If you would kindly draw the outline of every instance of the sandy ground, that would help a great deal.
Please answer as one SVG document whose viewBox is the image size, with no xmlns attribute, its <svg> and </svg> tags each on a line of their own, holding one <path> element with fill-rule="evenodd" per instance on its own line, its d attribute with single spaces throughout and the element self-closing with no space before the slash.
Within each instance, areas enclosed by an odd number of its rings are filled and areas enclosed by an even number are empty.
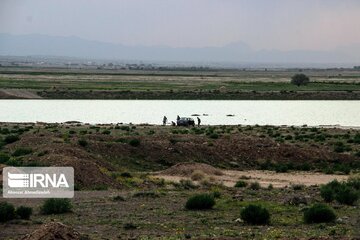
<svg viewBox="0 0 360 240">
<path fill-rule="evenodd" d="M 335 179 L 339 181 L 343 181 L 347 180 L 348 176 L 344 175 L 332 175 L 319 173 L 305 172 L 300 172 L 278 173 L 271 171 L 264 171 L 256 170 L 246 171 L 224 170 L 222 175 L 205 175 L 212 181 L 224 184 L 224 185 L 229 187 L 233 187 L 237 181 L 241 179 L 248 182 L 259 182 L 262 187 L 267 187 L 270 183 L 276 188 L 281 188 L 287 186 L 298 184 L 308 186 L 325 184 Z M 183 176 L 169 175 L 165 175 L 160 173 L 153 176 L 157 178 L 162 178 L 168 181 L 178 182 L 183 179 L 191 179 L 191 177 Z"/>
</svg>

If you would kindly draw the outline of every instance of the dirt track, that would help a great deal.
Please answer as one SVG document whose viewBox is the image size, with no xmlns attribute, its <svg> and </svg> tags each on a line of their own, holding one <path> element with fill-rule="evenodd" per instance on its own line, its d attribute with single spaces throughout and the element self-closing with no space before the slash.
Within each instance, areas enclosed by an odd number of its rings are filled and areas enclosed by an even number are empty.
<svg viewBox="0 0 360 240">
<path fill-rule="evenodd" d="M 221 175 L 206 175 L 206 177 L 213 179 L 214 182 L 220 183 L 228 187 L 233 187 L 238 180 L 242 178 L 249 178 L 245 181 L 250 182 L 248 183 L 258 181 L 262 187 L 267 187 L 270 183 L 276 188 L 280 188 L 284 187 L 298 184 L 308 186 L 325 184 L 335 179 L 339 181 L 343 181 L 347 180 L 348 176 L 344 175 L 333 175 L 317 173 L 307 172 L 298 172 L 282 173 L 278 173 L 271 171 L 262 171 L 258 170 L 244 171 L 227 170 L 223 170 Z M 160 173 L 155 175 L 155 177 L 164 179 L 168 181 L 179 182 L 183 179 L 192 179 L 188 176 L 164 175 Z"/>
</svg>

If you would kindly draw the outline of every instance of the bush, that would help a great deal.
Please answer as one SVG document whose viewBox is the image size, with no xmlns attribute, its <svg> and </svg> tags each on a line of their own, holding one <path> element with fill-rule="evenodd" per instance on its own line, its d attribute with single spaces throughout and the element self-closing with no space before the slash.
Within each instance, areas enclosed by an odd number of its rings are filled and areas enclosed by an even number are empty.
<svg viewBox="0 0 360 240">
<path fill-rule="evenodd" d="M 341 183 L 336 180 L 334 180 L 331 182 L 321 187 L 320 190 L 321 195 L 324 200 L 324 201 L 329 202 L 336 200 L 341 204 L 352 205 L 358 200 L 359 196 L 357 187 L 357 182 L 350 178 L 347 183 Z"/>
<path fill-rule="evenodd" d="M 347 182 L 347 185 L 357 190 L 360 190 L 360 176 L 353 176 L 349 178 Z"/>
<path fill-rule="evenodd" d="M 303 190 L 305 187 L 305 185 L 299 184 L 294 184 L 296 185 L 292 185 L 293 190 L 298 191 L 299 190 Z"/>
<path fill-rule="evenodd" d="M 279 164 L 275 166 L 275 171 L 278 173 L 285 173 L 289 171 L 287 170 L 289 170 L 287 165 L 283 164 Z"/>
<path fill-rule="evenodd" d="M 140 191 L 135 193 L 134 192 L 133 197 L 143 197 L 156 198 L 160 197 L 160 194 L 154 191 Z"/>
<path fill-rule="evenodd" d="M 16 209 L 16 215 L 22 219 L 27 220 L 29 220 L 31 215 L 32 215 L 32 211 L 33 212 L 31 207 L 30 207 L 21 206 Z"/>
<path fill-rule="evenodd" d="M 199 181 L 204 179 L 205 178 L 205 174 L 201 171 L 200 170 L 196 170 L 192 173 L 191 178 L 191 180 L 195 181 Z"/>
<path fill-rule="evenodd" d="M 109 130 L 104 130 L 102 133 L 102 134 L 109 135 L 111 134 L 111 131 Z"/>
<path fill-rule="evenodd" d="M 134 147 L 136 147 L 140 145 L 140 140 L 138 139 L 131 139 L 129 142 L 130 145 Z"/>
<path fill-rule="evenodd" d="M 247 182 L 240 180 L 238 181 L 237 181 L 234 187 L 241 188 L 243 188 L 247 186 L 249 184 Z"/>
<path fill-rule="evenodd" d="M 85 147 L 89 144 L 88 143 L 85 139 L 79 139 L 78 142 L 79 145 L 83 147 Z"/>
<path fill-rule="evenodd" d="M 255 205 L 251 204 L 241 211 L 241 219 L 245 222 L 249 224 L 256 225 L 261 225 L 268 224 L 270 221 L 270 214 L 267 209 L 259 205 Z"/>
<path fill-rule="evenodd" d="M 125 201 L 125 198 L 123 196 L 119 195 L 113 197 L 113 201 Z"/>
<path fill-rule="evenodd" d="M 211 194 L 198 194 L 189 198 L 186 203 L 185 207 L 189 210 L 201 210 L 212 209 L 212 208 L 215 204 L 214 196 Z"/>
<path fill-rule="evenodd" d="M 5 202 L 0 202 L 0 222 L 5 222 L 11 220 L 15 218 L 15 209 L 13 205 L 9 203 Z"/>
<path fill-rule="evenodd" d="M 221 196 L 221 192 L 218 190 L 214 190 L 212 193 L 212 194 L 214 197 L 215 198 L 220 198 Z"/>
<path fill-rule="evenodd" d="M 320 194 L 322 198 L 323 198 L 325 202 L 332 202 L 334 199 L 334 193 L 333 189 L 332 189 L 329 187 L 325 185 L 320 188 Z"/>
<path fill-rule="evenodd" d="M 10 158 L 10 156 L 8 154 L 0 152 L 0 163 L 4 163 L 8 161 Z"/>
<path fill-rule="evenodd" d="M 179 183 L 180 184 L 176 184 L 177 187 L 188 190 L 197 188 L 198 186 L 193 183 L 194 182 L 188 179 L 181 179 Z"/>
<path fill-rule="evenodd" d="M 69 212 L 71 211 L 72 207 L 71 201 L 68 199 L 59 199 L 51 198 L 46 200 L 41 208 L 41 213 L 46 215 L 53 214 L 59 214 Z"/>
<path fill-rule="evenodd" d="M 16 135 L 9 135 L 5 137 L 4 140 L 5 143 L 8 144 L 15 142 L 19 140 L 19 137 Z"/>
<path fill-rule="evenodd" d="M 131 173 L 127 172 L 122 172 L 120 175 L 121 177 L 126 178 L 132 178 L 133 177 Z"/>
<path fill-rule="evenodd" d="M 304 74 L 297 74 L 293 76 L 291 80 L 291 83 L 297 86 L 306 85 L 310 82 L 310 81 L 309 77 Z"/>
<path fill-rule="evenodd" d="M 34 151 L 30 148 L 18 148 L 13 152 L 12 156 L 16 157 L 26 155 L 31 153 Z"/>
<path fill-rule="evenodd" d="M 336 217 L 336 216 L 334 212 L 331 208 L 324 204 L 314 204 L 313 206 L 306 210 L 305 209 L 304 215 L 304 219 L 305 223 L 322 223 L 331 222 L 335 221 Z"/>
<path fill-rule="evenodd" d="M 250 189 L 255 190 L 259 190 L 261 188 L 259 182 L 252 182 L 249 187 Z"/>
<path fill-rule="evenodd" d="M 219 137 L 220 136 L 216 133 L 212 133 L 208 136 L 212 139 L 218 139 Z"/>
<path fill-rule="evenodd" d="M 338 192 L 336 193 L 335 198 L 340 204 L 353 205 L 357 201 L 359 197 L 357 191 L 348 186 L 342 186 L 344 187 L 340 188 Z"/>
</svg>

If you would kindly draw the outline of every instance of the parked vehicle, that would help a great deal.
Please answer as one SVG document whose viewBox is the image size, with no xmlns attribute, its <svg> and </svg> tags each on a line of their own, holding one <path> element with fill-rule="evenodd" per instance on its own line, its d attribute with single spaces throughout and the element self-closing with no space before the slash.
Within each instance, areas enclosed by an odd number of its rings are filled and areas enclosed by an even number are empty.
<svg viewBox="0 0 360 240">
<path fill-rule="evenodd" d="M 177 122 L 177 126 L 195 126 L 195 122 L 194 119 L 185 117 L 182 117 L 178 119 Z"/>
</svg>

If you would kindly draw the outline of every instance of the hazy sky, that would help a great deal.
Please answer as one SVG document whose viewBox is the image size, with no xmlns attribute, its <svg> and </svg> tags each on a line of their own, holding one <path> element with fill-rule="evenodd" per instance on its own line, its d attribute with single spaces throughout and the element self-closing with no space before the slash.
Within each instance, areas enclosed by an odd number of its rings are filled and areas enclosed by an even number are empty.
<svg viewBox="0 0 360 240">
<path fill-rule="evenodd" d="M 360 43 L 360 0 L 0 0 L 0 33 L 24 34 L 37 33 L 59 36 L 76 36 L 87 39 L 130 45 L 164 45 L 176 47 L 188 47 L 221 46 L 233 42 L 242 41 L 257 49 L 272 49 L 289 50 L 296 49 L 325 50 L 348 45 Z"/>
</svg>

